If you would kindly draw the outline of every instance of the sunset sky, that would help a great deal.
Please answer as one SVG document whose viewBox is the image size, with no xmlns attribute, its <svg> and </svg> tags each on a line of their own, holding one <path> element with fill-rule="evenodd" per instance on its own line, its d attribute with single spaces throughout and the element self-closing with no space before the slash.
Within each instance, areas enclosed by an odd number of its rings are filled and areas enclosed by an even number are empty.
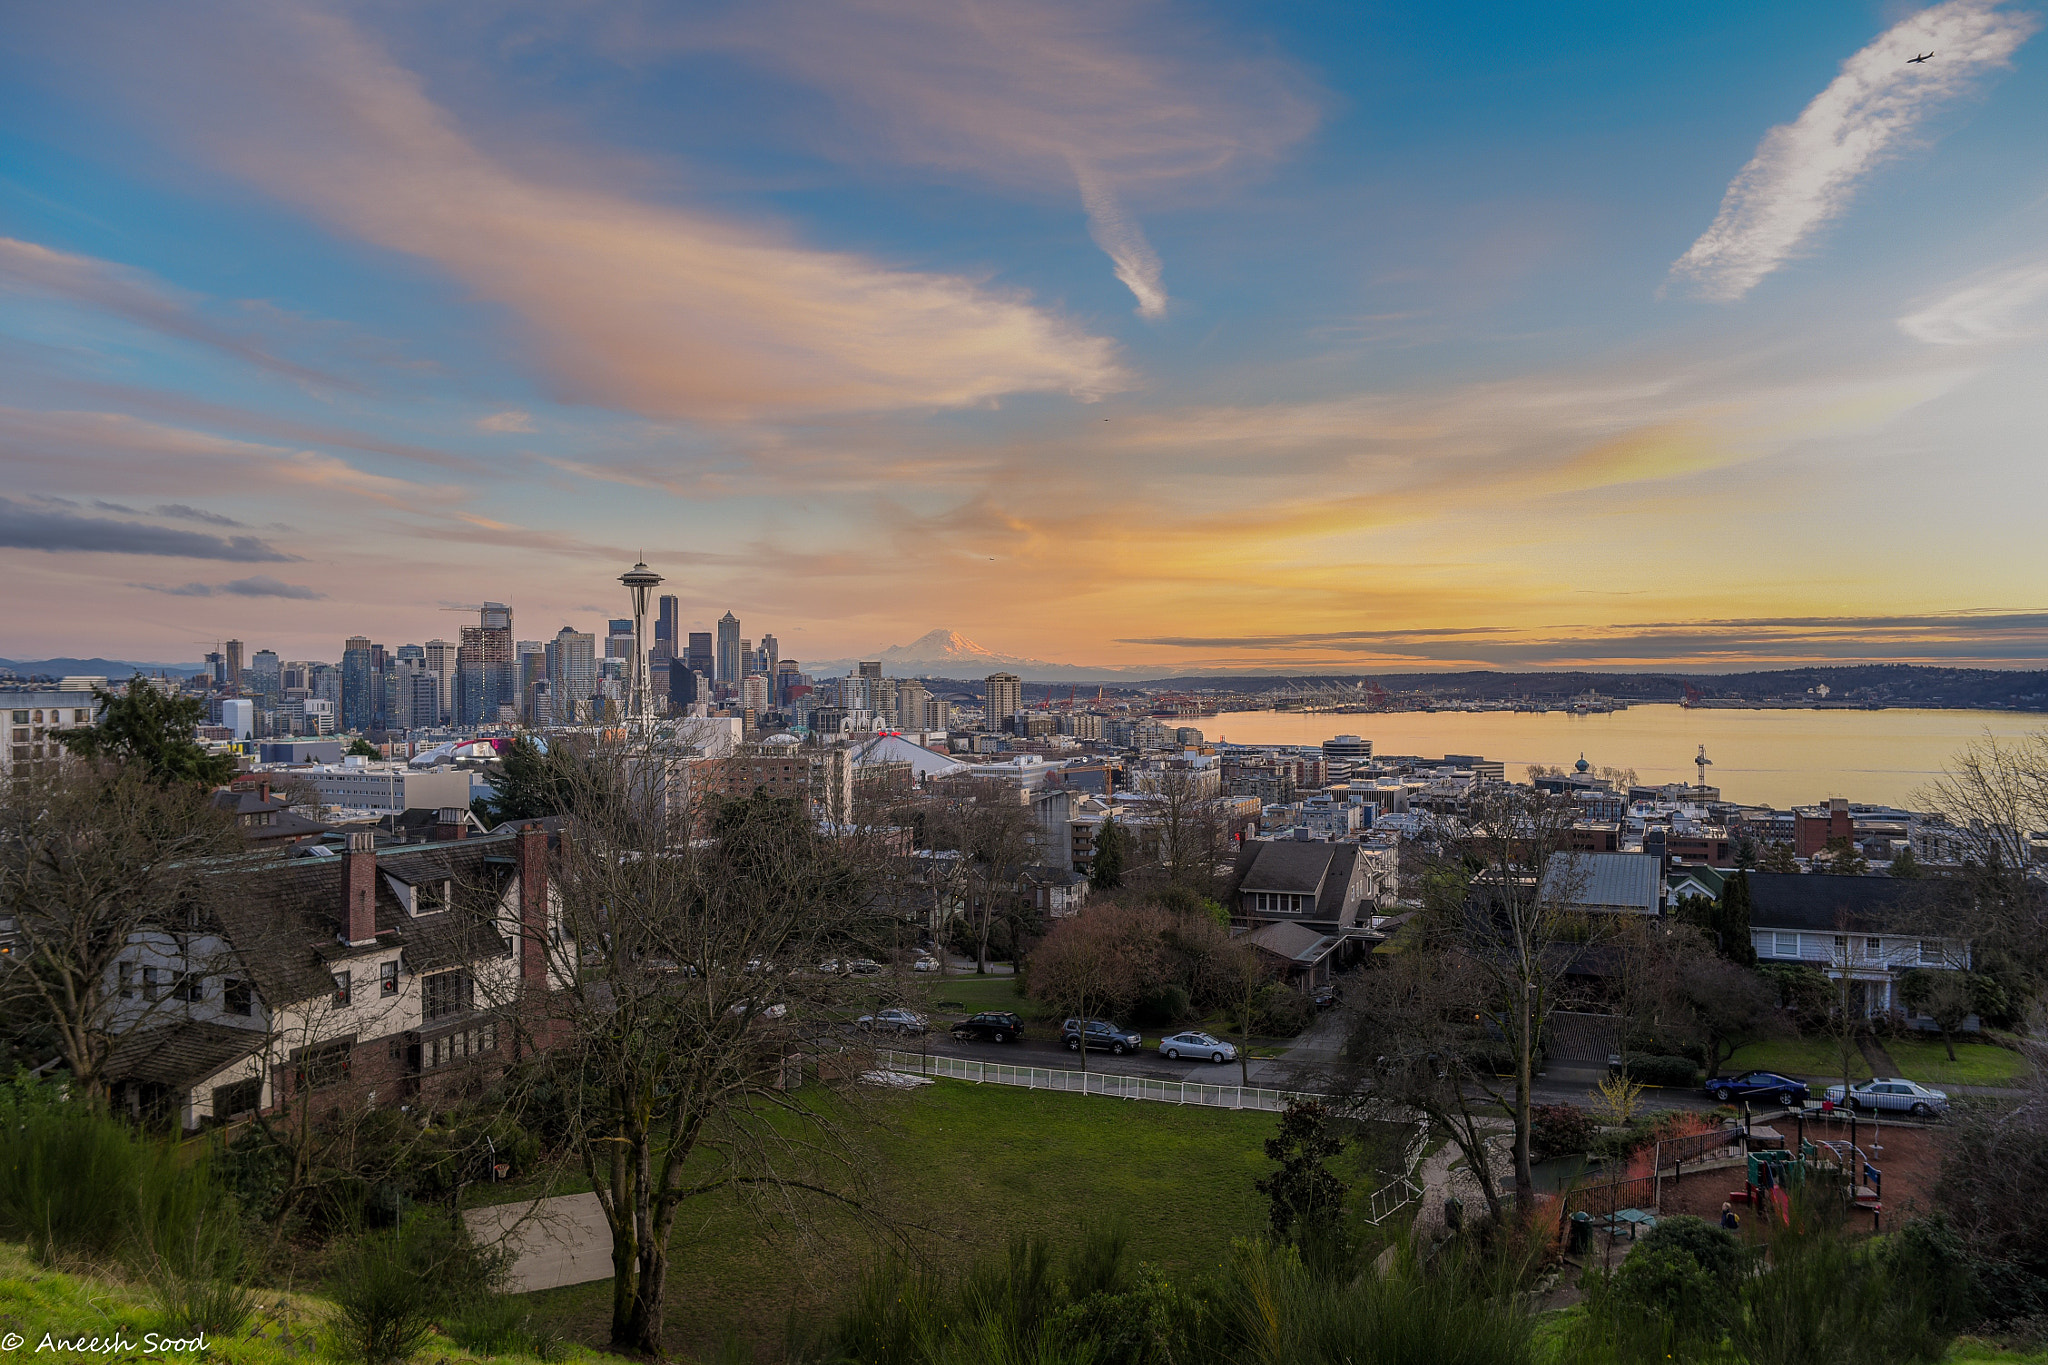
<svg viewBox="0 0 2048 1365">
<path fill-rule="evenodd" d="M 2013 4 L 1383 5 L 909 1 L 321 6 L 262 3 L 10 6 L 0 73 L 0 656 L 191 660 L 226 635 L 297 658 L 335 659 L 349 633 L 395 645 L 455 634 L 458 604 L 509 601 L 520 639 L 596 629 L 625 606 L 615 577 L 643 553 L 701 629 L 728 608 L 796 659 L 853 657 L 948 626 L 995 651 L 1071 664 L 1396 670 L 1453 665 L 1712 668 L 1863 659 L 2040 666 L 2048 650 L 2048 50 L 2039 9 Z"/>
</svg>

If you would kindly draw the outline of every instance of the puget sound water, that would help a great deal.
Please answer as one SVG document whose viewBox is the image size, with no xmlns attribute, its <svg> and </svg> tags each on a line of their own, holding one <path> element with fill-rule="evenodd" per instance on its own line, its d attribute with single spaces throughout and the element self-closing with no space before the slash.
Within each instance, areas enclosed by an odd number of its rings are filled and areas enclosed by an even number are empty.
<svg viewBox="0 0 2048 1365">
<path fill-rule="evenodd" d="M 1245 711 L 1181 720 L 1202 730 L 1206 739 L 1244 744 L 1314 745 L 1334 735 L 1355 734 L 1373 741 L 1375 755 L 1476 755 L 1505 763 L 1510 780 L 1524 780 L 1529 764 L 1570 767 L 1582 753 L 1594 767 L 1633 768 L 1642 783 L 1694 782 L 1694 757 L 1703 743 L 1711 761 L 1706 778 L 1729 801 L 1785 808 L 1838 796 L 1857 802 L 1916 806 L 1920 795 L 1966 744 L 1986 736 L 2017 737 L 2048 728 L 2048 715 L 1956 710 L 1744 710 L 1649 704 L 1605 714 L 1486 712 L 1396 712 L 1352 714 Z"/>
</svg>

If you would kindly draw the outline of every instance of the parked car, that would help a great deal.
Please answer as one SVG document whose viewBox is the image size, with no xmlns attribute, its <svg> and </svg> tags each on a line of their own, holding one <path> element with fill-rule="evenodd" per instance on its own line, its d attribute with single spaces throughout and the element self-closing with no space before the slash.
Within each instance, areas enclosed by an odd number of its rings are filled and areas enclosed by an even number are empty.
<svg viewBox="0 0 2048 1365">
<path fill-rule="evenodd" d="M 927 954 L 920 955 L 913 965 L 913 970 L 917 972 L 937 972 L 941 970 L 941 965 L 938 959 Z"/>
<path fill-rule="evenodd" d="M 889 1008 L 870 1015 L 860 1016 L 855 1022 L 858 1027 L 871 1031 L 884 1032 L 892 1031 L 904 1035 L 921 1035 L 927 1032 L 928 1024 L 924 1017 L 904 1008 Z"/>
<path fill-rule="evenodd" d="M 867 975 L 879 973 L 883 968 L 878 961 L 867 958 L 860 958 L 849 961 L 845 966 L 850 973 Z"/>
<path fill-rule="evenodd" d="M 1168 1059 L 1178 1060 L 1184 1055 L 1198 1058 L 1205 1057 L 1213 1063 L 1221 1063 L 1237 1059 L 1237 1050 L 1234 1045 L 1200 1031 L 1191 1030 L 1164 1037 L 1157 1048 Z"/>
<path fill-rule="evenodd" d="M 1734 1076 L 1715 1077 L 1707 1082 L 1704 1089 L 1716 1101 L 1724 1104 L 1743 1099 L 1761 1099 L 1773 1101 L 1785 1107 L 1806 1103 L 1810 1093 L 1809 1086 L 1804 1082 L 1769 1071 L 1750 1071 Z"/>
<path fill-rule="evenodd" d="M 834 975 L 840 974 L 841 966 L 839 959 L 835 958 L 829 958 L 819 962 L 818 971 L 823 974 Z"/>
<path fill-rule="evenodd" d="M 1947 1093 L 1900 1078 L 1877 1078 L 1848 1088 L 1845 1097 L 1844 1086 L 1830 1086 L 1825 1097 L 1837 1105 L 1845 1104 L 1853 1110 L 1886 1110 L 1901 1111 L 1923 1117 L 1947 1113 L 1949 1105 Z"/>
<path fill-rule="evenodd" d="M 952 1026 L 951 1033 L 954 1038 L 963 1041 L 980 1041 L 1006 1043 L 1018 1041 L 1023 1035 L 1024 1025 L 1020 1016 L 1012 1012 L 990 1011 L 976 1014 Z"/>
<path fill-rule="evenodd" d="M 1099 1050 L 1107 1050 L 1118 1056 L 1135 1051 L 1143 1044 L 1141 1035 L 1110 1021 L 1091 1019 L 1086 1022 L 1085 1037 L 1087 1046 Z M 1061 1043 L 1068 1051 L 1081 1051 L 1084 1034 L 1081 1020 L 1070 1018 L 1062 1022 Z"/>
</svg>

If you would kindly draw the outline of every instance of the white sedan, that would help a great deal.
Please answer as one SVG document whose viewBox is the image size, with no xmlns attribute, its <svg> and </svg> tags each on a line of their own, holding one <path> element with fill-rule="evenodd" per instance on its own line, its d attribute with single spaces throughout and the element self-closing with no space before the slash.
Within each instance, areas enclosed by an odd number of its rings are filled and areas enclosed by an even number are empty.
<svg viewBox="0 0 2048 1365">
<path fill-rule="evenodd" d="M 1848 1088 L 1846 1095 L 1842 1085 L 1831 1086 L 1826 1092 L 1826 1098 L 1837 1106 L 1845 1104 L 1853 1110 L 1863 1109 L 1904 1111 L 1919 1116 L 1947 1113 L 1949 1101 L 1945 1093 L 1908 1080 L 1897 1078 L 1877 1078 Z"/>
<path fill-rule="evenodd" d="M 1158 1046 L 1160 1052 L 1168 1059 L 1177 1060 L 1184 1056 L 1207 1059 L 1215 1064 L 1235 1060 L 1238 1054 L 1235 1045 L 1200 1031 L 1185 1031 L 1162 1038 Z"/>
</svg>

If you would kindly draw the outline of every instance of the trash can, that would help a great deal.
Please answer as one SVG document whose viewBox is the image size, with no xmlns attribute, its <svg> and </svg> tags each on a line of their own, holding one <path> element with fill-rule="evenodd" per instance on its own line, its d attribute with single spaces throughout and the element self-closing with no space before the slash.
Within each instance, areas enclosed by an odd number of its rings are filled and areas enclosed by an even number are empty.
<svg viewBox="0 0 2048 1365">
<path fill-rule="evenodd" d="M 1567 1249 L 1571 1254 L 1582 1254 L 1590 1251 L 1592 1243 L 1591 1215 L 1583 1210 L 1570 1214 Z"/>
</svg>

